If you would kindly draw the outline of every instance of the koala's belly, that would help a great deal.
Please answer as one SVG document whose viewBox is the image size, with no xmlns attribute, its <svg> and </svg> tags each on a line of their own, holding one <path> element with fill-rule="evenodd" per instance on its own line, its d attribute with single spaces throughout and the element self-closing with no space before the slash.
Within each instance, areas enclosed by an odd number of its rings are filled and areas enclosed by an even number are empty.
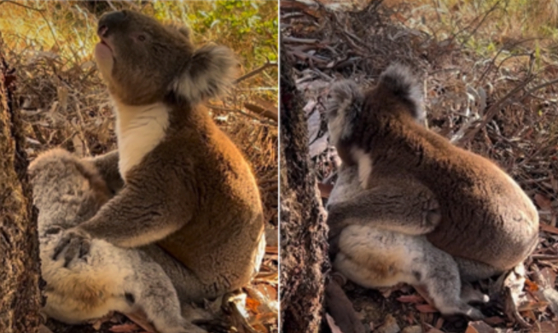
<svg viewBox="0 0 558 333">
<path fill-rule="evenodd" d="M 206 216 L 199 216 L 191 220 L 187 225 L 158 244 L 196 275 L 203 285 L 211 286 L 216 285 L 219 290 L 218 295 L 239 288 L 248 283 L 250 279 L 259 268 L 265 249 L 265 238 L 263 234 L 263 222 L 258 215 L 250 218 L 238 217 L 245 221 L 229 221 L 229 223 L 211 223 Z"/>
<path fill-rule="evenodd" d="M 345 228 L 342 232 L 339 239 L 339 251 L 334 260 L 334 268 L 356 283 L 368 288 L 389 287 L 401 283 L 415 284 L 416 279 L 411 268 L 415 266 L 414 262 L 424 257 L 423 244 L 427 241 L 421 236 L 412 236 L 365 226 L 352 225 Z"/>
</svg>

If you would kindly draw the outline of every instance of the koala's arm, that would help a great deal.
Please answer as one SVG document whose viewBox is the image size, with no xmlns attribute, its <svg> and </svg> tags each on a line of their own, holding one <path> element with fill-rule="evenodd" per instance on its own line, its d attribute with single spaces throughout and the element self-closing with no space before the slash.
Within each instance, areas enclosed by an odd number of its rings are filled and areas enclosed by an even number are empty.
<svg viewBox="0 0 558 333">
<path fill-rule="evenodd" d="M 97 169 L 103 179 L 107 184 L 110 190 L 114 193 L 118 192 L 123 186 L 124 182 L 120 174 L 119 169 L 118 163 L 119 157 L 118 150 L 114 150 L 110 152 L 99 156 L 91 158 L 86 158 L 86 160 L 93 163 Z"/>
<path fill-rule="evenodd" d="M 74 232 L 79 234 L 84 232 L 92 238 L 102 239 L 121 247 L 136 247 L 152 243 L 162 239 L 179 229 L 190 220 L 197 203 L 196 198 L 190 190 L 194 188 L 191 184 L 181 184 L 171 177 L 168 172 L 162 171 L 157 178 L 154 174 L 139 184 L 132 180 L 127 183 L 124 188 L 101 208 L 94 217 L 75 228 Z M 174 184 L 169 186 L 164 184 Z"/>
<path fill-rule="evenodd" d="M 327 223 L 330 229 L 330 236 L 336 236 L 345 227 L 349 225 L 367 225 L 382 229 L 410 235 L 422 235 L 433 231 L 440 221 L 441 215 L 436 201 L 427 197 L 418 195 L 412 191 L 406 192 L 405 188 L 392 189 L 380 186 L 368 190 L 364 190 L 355 194 L 349 199 L 328 204 L 328 214 Z"/>
</svg>

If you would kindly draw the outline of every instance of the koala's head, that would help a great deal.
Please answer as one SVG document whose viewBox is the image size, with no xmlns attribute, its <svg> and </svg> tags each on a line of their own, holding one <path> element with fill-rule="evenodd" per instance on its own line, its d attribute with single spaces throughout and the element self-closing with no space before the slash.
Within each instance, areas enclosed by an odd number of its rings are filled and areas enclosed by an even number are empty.
<svg viewBox="0 0 558 333">
<path fill-rule="evenodd" d="M 101 40 L 96 46 L 94 54 L 100 71 L 109 88 L 111 95 L 123 103 L 131 105 L 141 105 L 160 101 L 172 94 L 179 98 L 195 103 L 207 98 L 215 97 L 228 89 L 234 80 L 238 63 L 233 53 L 226 46 L 206 45 L 196 50 L 190 39 L 190 33 L 188 29 L 170 25 L 164 25 L 152 18 L 133 11 L 124 10 L 109 13 L 102 16 L 98 24 L 98 35 Z"/>
<path fill-rule="evenodd" d="M 101 204 L 107 201 L 111 195 L 110 190 L 98 172 L 93 165 L 82 161 L 67 151 L 56 148 L 40 154 L 29 166 L 28 172 L 33 189 L 33 196 L 34 204 L 40 209 L 47 207 L 56 201 L 70 201 L 69 197 L 81 195 Z"/>
<path fill-rule="evenodd" d="M 378 85 L 364 93 L 354 81 L 348 80 L 338 81 L 331 86 L 327 100 L 325 104 L 328 127 L 331 143 L 336 146 L 341 158 L 346 162 L 342 155 L 345 151 L 349 150 L 354 142 L 360 137 L 367 137 L 377 131 L 381 123 L 378 119 L 385 116 L 390 117 L 402 114 L 410 115 L 417 121 L 423 121 L 424 115 L 421 107 L 422 97 L 420 86 L 408 68 L 400 65 L 392 65 L 381 74 Z"/>
<path fill-rule="evenodd" d="M 364 97 L 359 87 L 354 81 L 348 80 L 343 80 L 334 83 L 330 88 L 328 96 L 325 105 L 325 112 L 331 144 L 335 145 L 339 150 L 339 145 L 344 141 L 349 140 L 353 134 L 353 129 L 354 125 L 357 121 L 362 110 Z"/>
</svg>

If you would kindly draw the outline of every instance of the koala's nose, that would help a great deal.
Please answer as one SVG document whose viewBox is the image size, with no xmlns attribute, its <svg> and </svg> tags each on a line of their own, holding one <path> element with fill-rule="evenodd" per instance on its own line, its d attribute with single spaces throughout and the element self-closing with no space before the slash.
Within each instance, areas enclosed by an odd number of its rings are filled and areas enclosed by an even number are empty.
<svg viewBox="0 0 558 333">
<path fill-rule="evenodd" d="M 97 32 L 100 37 L 106 37 L 111 31 L 118 26 L 123 23 L 126 18 L 127 14 L 125 11 L 115 11 L 106 14 L 101 17 L 98 24 L 98 28 Z"/>
</svg>

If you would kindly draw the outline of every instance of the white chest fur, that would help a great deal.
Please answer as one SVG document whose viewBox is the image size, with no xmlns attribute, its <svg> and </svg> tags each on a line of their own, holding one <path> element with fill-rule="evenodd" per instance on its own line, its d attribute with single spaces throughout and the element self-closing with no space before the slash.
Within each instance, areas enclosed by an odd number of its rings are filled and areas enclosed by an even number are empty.
<svg viewBox="0 0 558 333">
<path fill-rule="evenodd" d="M 372 172 L 372 160 L 370 156 L 361 149 L 357 148 L 353 148 L 352 153 L 353 159 L 355 159 L 357 163 L 358 167 L 358 173 L 360 184 L 362 189 L 367 189 L 368 185 L 369 178 Z"/>
<path fill-rule="evenodd" d="M 169 124 L 169 111 L 167 107 L 161 103 L 139 106 L 130 106 L 115 102 L 116 112 L 116 131 L 118 143 L 119 159 L 119 170 L 122 177 L 126 180 L 126 173 L 132 168 L 141 162 L 143 158 L 159 144 L 163 139 Z"/>
</svg>

